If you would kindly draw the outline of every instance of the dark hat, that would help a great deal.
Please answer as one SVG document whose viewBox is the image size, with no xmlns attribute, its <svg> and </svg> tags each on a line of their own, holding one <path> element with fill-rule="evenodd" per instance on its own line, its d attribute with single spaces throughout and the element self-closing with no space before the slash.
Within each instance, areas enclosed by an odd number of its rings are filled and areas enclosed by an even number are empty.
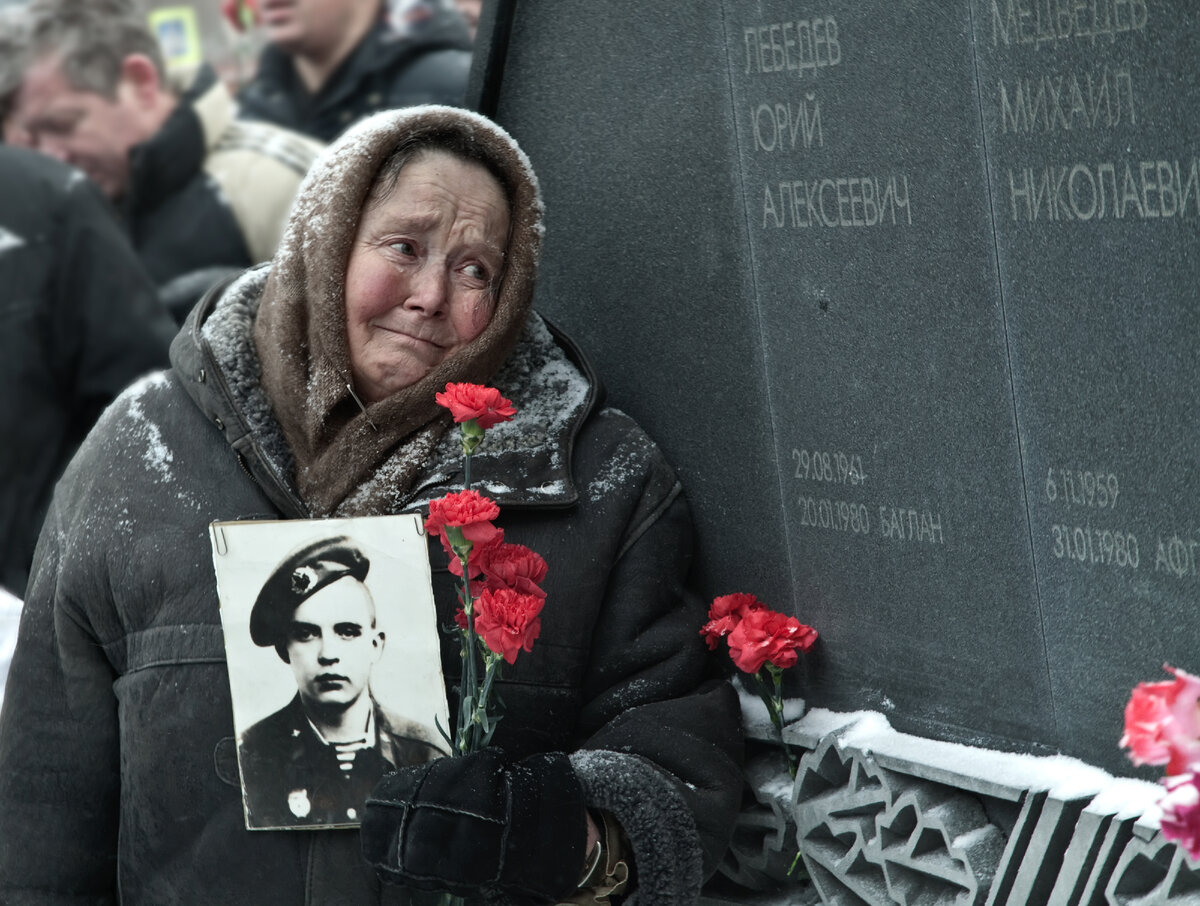
<svg viewBox="0 0 1200 906">
<path fill-rule="evenodd" d="M 253 606 L 250 616 L 250 635 L 255 644 L 262 647 L 274 645 L 281 640 L 283 631 L 302 602 L 321 589 L 344 576 L 350 576 L 360 581 L 365 580 L 370 564 L 364 553 L 343 535 L 310 543 L 292 553 L 279 564 L 265 582 Z"/>
</svg>

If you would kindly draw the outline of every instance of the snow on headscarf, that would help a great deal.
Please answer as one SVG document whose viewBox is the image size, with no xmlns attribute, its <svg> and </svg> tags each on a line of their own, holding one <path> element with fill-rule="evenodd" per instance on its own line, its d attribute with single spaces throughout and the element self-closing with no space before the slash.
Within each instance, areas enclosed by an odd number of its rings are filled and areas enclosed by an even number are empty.
<svg viewBox="0 0 1200 906">
<path fill-rule="evenodd" d="M 488 383 L 515 346 L 530 310 L 543 229 L 541 193 L 527 157 L 504 130 L 479 114 L 451 107 L 425 106 L 381 112 L 356 124 L 322 153 L 302 183 L 264 290 L 253 336 L 262 365 L 262 384 L 296 459 L 296 486 L 314 516 L 382 513 L 408 490 L 426 458 L 452 423 L 433 398 L 449 382 Z M 448 136 L 468 145 L 501 173 L 511 207 L 509 239 L 494 314 L 484 331 L 414 384 L 361 409 L 348 388 L 352 381 L 346 328 L 345 279 L 347 263 L 365 203 L 382 165 L 401 142 L 412 140 L 434 147 Z M 387 460 L 389 469 L 387 501 L 353 492 Z"/>
</svg>

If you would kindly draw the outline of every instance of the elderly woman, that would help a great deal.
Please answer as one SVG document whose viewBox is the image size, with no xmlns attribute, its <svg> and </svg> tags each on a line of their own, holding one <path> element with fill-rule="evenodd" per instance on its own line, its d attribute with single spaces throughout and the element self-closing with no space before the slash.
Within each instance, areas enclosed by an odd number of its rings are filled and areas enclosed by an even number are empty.
<svg viewBox="0 0 1200 906">
<path fill-rule="evenodd" d="M 276 259 L 213 291 L 195 310 L 171 349 L 173 368 L 132 388 L 106 413 L 61 482 L 41 539 L 0 726 L 0 903 L 355 904 L 405 902 L 414 887 L 516 902 L 592 902 L 611 893 L 640 904 L 691 903 L 726 846 L 741 791 L 736 698 L 727 683 L 707 678 L 702 606 L 681 587 L 690 554 L 690 519 L 678 481 L 656 446 L 625 414 L 602 406 L 596 376 L 575 346 L 530 309 L 542 227 L 540 192 L 527 159 L 508 135 L 483 117 L 452 108 L 428 107 L 378 114 L 347 133 L 309 172 Z M 229 689 L 207 527 L 212 520 L 302 518 L 418 512 L 462 482 L 460 445 L 433 396 L 451 380 L 493 384 L 517 403 L 517 418 L 493 429 L 475 457 L 476 487 L 500 503 L 506 536 L 543 554 L 551 565 L 539 643 L 505 674 L 496 749 L 386 776 L 361 830 L 246 831 L 243 819 Z M 440 624 L 452 623 L 456 595 L 443 552 L 430 548 Z M 451 686 L 460 671 L 456 640 L 444 639 L 443 669 Z"/>
</svg>

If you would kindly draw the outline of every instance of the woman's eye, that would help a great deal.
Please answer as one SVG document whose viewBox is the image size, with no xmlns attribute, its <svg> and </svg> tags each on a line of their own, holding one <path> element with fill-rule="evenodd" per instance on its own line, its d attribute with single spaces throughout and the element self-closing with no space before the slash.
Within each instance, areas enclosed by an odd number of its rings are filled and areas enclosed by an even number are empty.
<svg viewBox="0 0 1200 906">
<path fill-rule="evenodd" d="M 478 264 L 468 264 L 463 269 L 464 273 L 470 278 L 486 282 L 489 277 L 485 268 Z"/>
<path fill-rule="evenodd" d="M 404 255 L 410 256 L 415 254 L 415 247 L 411 242 L 404 240 L 399 240 L 394 242 L 390 243 L 390 247 Z"/>
</svg>

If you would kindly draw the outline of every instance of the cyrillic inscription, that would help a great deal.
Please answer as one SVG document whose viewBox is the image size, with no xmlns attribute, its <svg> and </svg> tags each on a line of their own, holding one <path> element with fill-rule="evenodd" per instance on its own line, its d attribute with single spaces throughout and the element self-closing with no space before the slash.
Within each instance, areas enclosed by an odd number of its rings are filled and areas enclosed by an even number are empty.
<svg viewBox="0 0 1200 906">
<path fill-rule="evenodd" d="M 837 20 L 831 16 L 814 16 L 807 19 L 793 20 L 743 28 L 745 49 L 745 74 L 760 73 L 794 72 L 801 76 L 807 71 L 815 75 L 818 70 L 839 65 L 842 61 L 842 49 L 839 41 Z"/>
<path fill-rule="evenodd" d="M 1120 35 L 1132 32 L 1144 33 L 1148 17 L 1147 0 L 990 0 L 993 46 L 1027 45 L 1039 50 L 1043 45 L 1072 40 L 1090 40 L 1094 45 L 1097 39 L 1106 38 L 1112 43 Z"/>
<path fill-rule="evenodd" d="M 865 176 L 829 177 L 784 181 L 763 187 L 762 228 L 806 228 L 810 227 L 851 228 L 909 225 L 913 222 L 907 174 L 886 176 Z"/>
<path fill-rule="evenodd" d="M 1007 170 L 1011 216 L 1013 221 L 1081 221 L 1112 219 L 1150 220 L 1200 216 L 1200 158 L 1194 157 L 1189 160 L 1151 160 L 1040 165 Z"/>
<path fill-rule="evenodd" d="M 999 85 L 1000 120 L 1002 133 L 1025 135 L 1077 131 L 1081 129 L 1113 128 L 1122 124 L 1136 125 L 1137 119 L 1132 75 L 1128 68 L 1114 70 L 1105 66 L 1094 72 L 1045 75 L 1036 78 L 1018 77 L 1009 82 L 1001 81 Z"/>
</svg>

